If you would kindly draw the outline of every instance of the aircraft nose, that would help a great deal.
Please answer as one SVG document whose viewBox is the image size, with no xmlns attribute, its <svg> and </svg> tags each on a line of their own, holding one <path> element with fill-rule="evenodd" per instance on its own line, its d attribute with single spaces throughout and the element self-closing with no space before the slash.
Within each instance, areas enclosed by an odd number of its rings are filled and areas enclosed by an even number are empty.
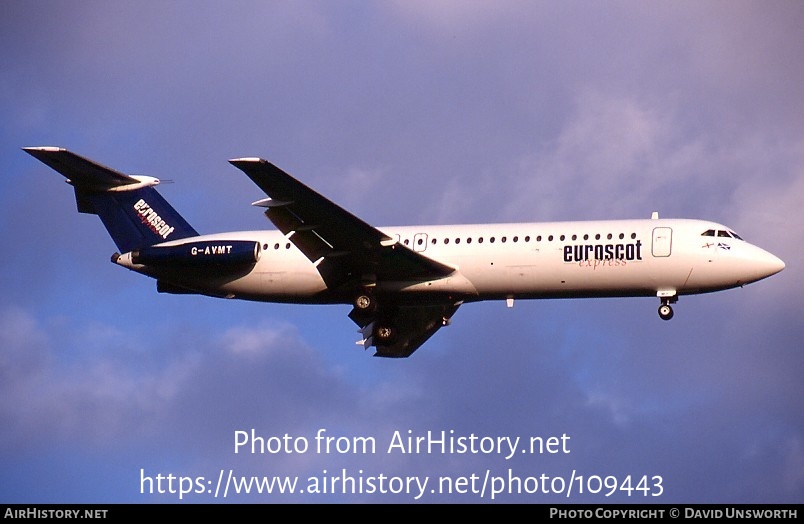
<svg viewBox="0 0 804 524">
<path fill-rule="evenodd" d="M 771 276 L 782 271 L 786 267 L 784 262 L 773 254 L 763 250 L 761 250 L 761 255 L 756 260 L 757 269 L 761 272 L 763 278 Z"/>
<path fill-rule="evenodd" d="M 769 276 L 777 273 L 782 271 L 786 267 L 784 262 L 779 258 L 772 254 L 768 253 L 769 257 L 768 265 L 769 269 Z"/>
<path fill-rule="evenodd" d="M 757 246 L 749 244 L 745 244 L 743 249 L 739 251 L 733 261 L 738 265 L 734 268 L 740 276 L 739 280 L 741 285 L 747 284 L 761 280 L 780 272 L 785 268 L 785 264 L 782 260 L 771 253 Z"/>
</svg>

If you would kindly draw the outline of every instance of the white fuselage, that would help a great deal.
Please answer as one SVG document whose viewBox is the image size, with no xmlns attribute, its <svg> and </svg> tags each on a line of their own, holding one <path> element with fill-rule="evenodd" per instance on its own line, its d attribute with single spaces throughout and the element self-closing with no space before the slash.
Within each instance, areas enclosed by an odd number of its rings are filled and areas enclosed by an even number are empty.
<svg viewBox="0 0 804 524">
<path fill-rule="evenodd" d="M 723 225 L 701 220 L 659 218 L 655 212 L 650 219 L 564 222 L 385 227 L 377 229 L 311 189 L 270 162 L 257 157 L 236 158 L 228 161 L 247 175 L 268 197 L 254 202 L 277 229 L 201 235 L 152 187 L 160 182 L 154 177 L 128 176 L 59 147 L 35 147 L 23 149 L 67 178 L 74 189 L 78 211 L 98 215 L 121 253 L 112 254 L 112 262 L 156 279 L 158 292 L 305 304 L 352 304 L 348 317 L 358 326 L 363 348 L 376 347 L 375 357 L 408 358 L 440 328 L 447 325 L 464 302 L 503 299 L 510 307 L 515 299 L 641 296 L 656 296 L 660 301 L 658 315 L 670 321 L 678 296 L 730 289 L 771 276 L 784 268 L 784 263 L 773 255 L 745 241 Z"/>
<path fill-rule="evenodd" d="M 628 296 L 651 296 L 670 297 L 728 289 L 759 280 L 781 271 L 785 265 L 776 256 L 738 238 L 725 226 L 707 221 L 684 219 L 638 219 L 632 220 L 387 227 L 378 228 L 403 246 L 441 263 L 454 267 L 456 271 L 443 279 L 378 283 L 377 292 L 399 292 L 403 295 L 425 297 L 429 294 L 445 294 L 468 301 L 495 299 Z M 206 271 L 202 278 L 192 272 L 156 269 L 133 264 L 129 253 L 120 257 L 116 263 L 134 270 L 206 294 L 251 300 L 306 303 L 317 302 L 350 302 L 350 297 L 332 296 L 313 262 L 309 260 L 280 231 L 250 231 L 204 235 L 191 240 L 219 242 L 250 240 L 260 243 L 259 261 L 236 275 L 228 273 L 218 278 Z M 163 244 L 177 245 L 183 240 Z"/>
</svg>

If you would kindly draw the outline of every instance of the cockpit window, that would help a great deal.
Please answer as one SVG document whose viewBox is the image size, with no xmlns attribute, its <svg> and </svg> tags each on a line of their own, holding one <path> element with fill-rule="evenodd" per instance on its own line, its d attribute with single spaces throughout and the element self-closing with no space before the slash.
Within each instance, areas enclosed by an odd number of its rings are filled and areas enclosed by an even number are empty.
<svg viewBox="0 0 804 524">
<path fill-rule="evenodd" d="M 741 237 L 732 231 L 728 230 L 720 230 L 710 229 L 706 231 L 700 236 L 705 236 L 727 238 L 734 238 L 739 240 L 743 240 Z"/>
</svg>

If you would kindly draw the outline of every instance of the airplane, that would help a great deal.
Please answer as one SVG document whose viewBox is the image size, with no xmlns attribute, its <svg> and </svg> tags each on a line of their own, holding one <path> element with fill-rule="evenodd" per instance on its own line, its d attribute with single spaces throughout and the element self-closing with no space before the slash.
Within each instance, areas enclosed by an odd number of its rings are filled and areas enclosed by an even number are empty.
<svg viewBox="0 0 804 524">
<path fill-rule="evenodd" d="M 407 358 L 442 327 L 448 325 L 461 304 L 503 299 L 510 308 L 516 299 L 620 297 L 657 297 L 659 317 L 668 321 L 680 296 L 727 290 L 761 280 L 784 270 L 784 262 L 769 252 L 747 242 L 726 226 L 706 220 L 659 218 L 657 211 L 648 219 L 452 225 L 373 227 L 264 159 L 251 156 L 229 160 L 268 196 L 251 204 L 262 209 L 276 229 L 200 235 L 156 190 L 159 178 L 121 173 L 60 147 L 26 147 L 22 149 L 65 177 L 74 190 L 78 212 L 98 215 L 119 250 L 111 256 L 111 262 L 154 279 L 159 293 L 186 294 L 279 303 L 352 305 L 349 317 L 359 328 L 359 346 L 375 348 L 375 357 Z"/>
</svg>

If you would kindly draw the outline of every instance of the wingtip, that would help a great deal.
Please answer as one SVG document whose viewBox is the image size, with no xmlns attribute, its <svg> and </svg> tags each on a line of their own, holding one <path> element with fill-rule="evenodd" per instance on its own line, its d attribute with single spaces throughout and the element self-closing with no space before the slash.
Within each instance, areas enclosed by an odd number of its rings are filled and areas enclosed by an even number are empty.
<svg viewBox="0 0 804 524">
<path fill-rule="evenodd" d="M 40 152 L 57 152 L 66 151 L 66 149 L 61 147 L 53 146 L 31 146 L 27 147 L 24 147 L 21 149 L 29 153 Z"/>
<path fill-rule="evenodd" d="M 243 157 L 239 158 L 230 159 L 229 162 L 233 164 L 244 163 L 264 163 L 267 161 L 258 157 Z"/>
</svg>

